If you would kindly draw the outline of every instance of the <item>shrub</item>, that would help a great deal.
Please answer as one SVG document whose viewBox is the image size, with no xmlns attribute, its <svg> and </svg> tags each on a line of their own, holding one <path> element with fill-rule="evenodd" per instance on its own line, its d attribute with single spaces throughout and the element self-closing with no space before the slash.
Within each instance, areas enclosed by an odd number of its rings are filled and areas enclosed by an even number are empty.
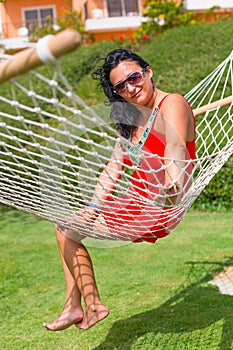
<svg viewBox="0 0 233 350">
<path fill-rule="evenodd" d="M 194 208 L 223 211 L 222 210 L 232 209 L 233 197 L 233 188 L 231 184 L 233 183 L 233 174 L 232 170 L 233 164 L 233 159 L 227 162 L 223 167 L 215 176 L 205 189 L 202 194 L 198 197 L 193 206 Z"/>
<path fill-rule="evenodd" d="M 152 0 L 146 0 L 143 7 L 144 11 L 144 16 L 146 19 L 139 30 L 139 32 L 142 31 L 144 35 L 148 35 L 153 36 L 160 32 L 164 30 L 175 26 L 184 25 L 192 23 L 194 17 L 194 13 L 189 11 L 190 12 L 185 12 L 183 6 L 183 1 L 179 5 L 176 1 L 158 0 L 150 1 Z"/>
</svg>

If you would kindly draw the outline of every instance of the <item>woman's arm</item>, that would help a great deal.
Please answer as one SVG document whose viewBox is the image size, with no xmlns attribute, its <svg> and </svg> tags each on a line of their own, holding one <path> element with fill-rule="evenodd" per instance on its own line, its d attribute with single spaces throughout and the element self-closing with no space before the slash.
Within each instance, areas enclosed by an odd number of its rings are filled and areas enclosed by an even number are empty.
<svg viewBox="0 0 233 350">
<path fill-rule="evenodd" d="M 119 143 L 117 142 L 114 147 L 111 157 L 107 164 L 105 168 L 101 173 L 96 184 L 95 189 L 93 196 L 89 205 L 85 207 L 80 209 L 75 213 L 69 217 L 59 218 L 60 225 L 62 221 L 64 221 L 63 225 L 65 226 L 67 223 L 76 225 L 82 222 L 91 223 L 95 221 L 98 216 L 100 212 L 98 206 L 101 201 L 105 199 L 115 190 L 123 168 L 124 167 L 123 162 L 124 155 L 121 147 Z"/>
<path fill-rule="evenodd" d="M 194 137 L 194 122 L 192 112 L 186 100 L 181 95 L 175 94 L 171 94 L 167 99 L 161 112 L 164 123 L 165 134 L 166 138 L 166 144 L 164 156 L 169 160 L 165 160 L 165 185 L 168 189 L 168 194 L 173 195 L 172 203 L 177 202 L 178 197 L 182 195 L 182 187 L 184 186 L 185 170 L 186 163 L 184 161 L 186 158 L 186 142 L 191 141 Z"/>
<path fill-rule="evenodd" d="M 124 166 L 123 165 L 123 151 L 118 141 L 115 145 L 113 152 L 110 159 L 105 168 L 100 175 L 96 184 L 94 194 L 92 198 L 91 203 L 92 203 L 98 206 L 98 202 L 103 200 L 107 198 L 114 191 L 121 176 L 121 172 Z"/>
</svg>

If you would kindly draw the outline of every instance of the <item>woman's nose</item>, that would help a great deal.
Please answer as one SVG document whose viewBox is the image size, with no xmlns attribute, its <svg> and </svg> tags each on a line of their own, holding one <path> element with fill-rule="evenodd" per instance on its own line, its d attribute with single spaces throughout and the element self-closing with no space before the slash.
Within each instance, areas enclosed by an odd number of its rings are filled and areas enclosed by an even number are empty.
<svg viewBox="0 0 233 350">
<path fill-rule="evenodd" d="M 136 87 L 127 82 L 126 85 L 127 88 L 129 92 L 134 91 L 135 88 Z"/>
</svg>

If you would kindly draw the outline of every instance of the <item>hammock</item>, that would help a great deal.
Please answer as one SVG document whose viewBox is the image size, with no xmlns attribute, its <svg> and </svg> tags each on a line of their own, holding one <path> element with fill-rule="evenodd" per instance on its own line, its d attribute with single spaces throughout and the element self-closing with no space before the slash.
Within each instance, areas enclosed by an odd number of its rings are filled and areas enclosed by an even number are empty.
<svg viewBox="0 0 233 350">
<path fill-rule="evenodd" d="M 132 153 L 130 142 L 121 138 L 109 120 L 110 107 L 101 104 L 91 108 L 75 93 L 60 69 L 58 58 L 75 50 L 79 46 L 80 40 L 79 35 L 70 29 L 53 36 L 48 36 L 39 41 L 36 47 L 31 47 L 13 56 L 1 53 L 0 74 L 1 92 L 0 101 L 0 202 L 26 212 L 31 213 L 51 222 L 64 224 L 64 218 L 70 217 L 65 222 L 67 227 L 81 232 L 84 236 L 104 240 L 136 240 L 143 233 L 149 232 L 159 237 L 165 225 L 169 232 L 180 222 L 185 213 L 210 181 L 232 154 L 233 144 L 232 136 L 233 70 L 233 52 L 214 70 L 185 96 L 194 109 L 195 116 L 203 115 L 196 119 L 197 126 L 196 133 L 197 157 L 193 160 L 187 160 L 182 163 L 182 170 L 188 179 L 187 184 L 181 194 L 182 199 L 176 204 L 170 204 L 164 211 L 164 204 L 167 198 L 159 179 L 160 174 L 153 169 L 148 169 L 148 176 L 152 174 L 156 180 L 154 185 L 156 196 L 140 196 L 140 191 L 130 196 L 134 209 L 127 212 L 127 195 L 133 174 L 138 168 L 137 159 L 147 161 L 152 155 L 142 150 L 136 150 L 136 162 L 130 165 L 125 165 L 116 188 L 102 205 L 108 218 L 107 226 L 103 214 L 98 216 L 96 223 L 76 222 L 74 213 L 85 209 L 92 197 L 100 174 L 105 168 L 113 150 L 116 140 L 122 143 L 127 154 Z M 174 162 L 181 168 L 180 161 L 153 156 L 165 171 L 165 163 Z M 151 230 L 150 221 L 154 222 L 157 217 L 163 224 Z M 135 220 L 134 213 L 138 210 L 143 213 L 142 220 Z M 113 218 L 116 212 L 121 212 L 121 216 Z M 193 167 L 190 173 L 190 163 Z"/>
</svg>

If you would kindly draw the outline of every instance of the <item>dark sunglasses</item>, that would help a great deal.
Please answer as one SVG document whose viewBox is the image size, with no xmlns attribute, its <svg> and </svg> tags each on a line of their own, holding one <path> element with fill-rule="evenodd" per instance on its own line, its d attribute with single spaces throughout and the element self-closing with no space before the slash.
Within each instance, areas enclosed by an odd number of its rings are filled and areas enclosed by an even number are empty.
<svg viewBox="0 0 233 350">
<path fill-rule="evenodd" d="M 129 84 L 132 86 L 136 86 L 136 85 L 141 83 L 144 77 L 143 75 L 146 69 L 147 68 L 143 68 L 141 72 L 134 72 L 130 74 L 127 78 L 113 86 L 114 92 L 118 94 L 121 94 L 125 92 L 127 84 Z"/>
</svg>

